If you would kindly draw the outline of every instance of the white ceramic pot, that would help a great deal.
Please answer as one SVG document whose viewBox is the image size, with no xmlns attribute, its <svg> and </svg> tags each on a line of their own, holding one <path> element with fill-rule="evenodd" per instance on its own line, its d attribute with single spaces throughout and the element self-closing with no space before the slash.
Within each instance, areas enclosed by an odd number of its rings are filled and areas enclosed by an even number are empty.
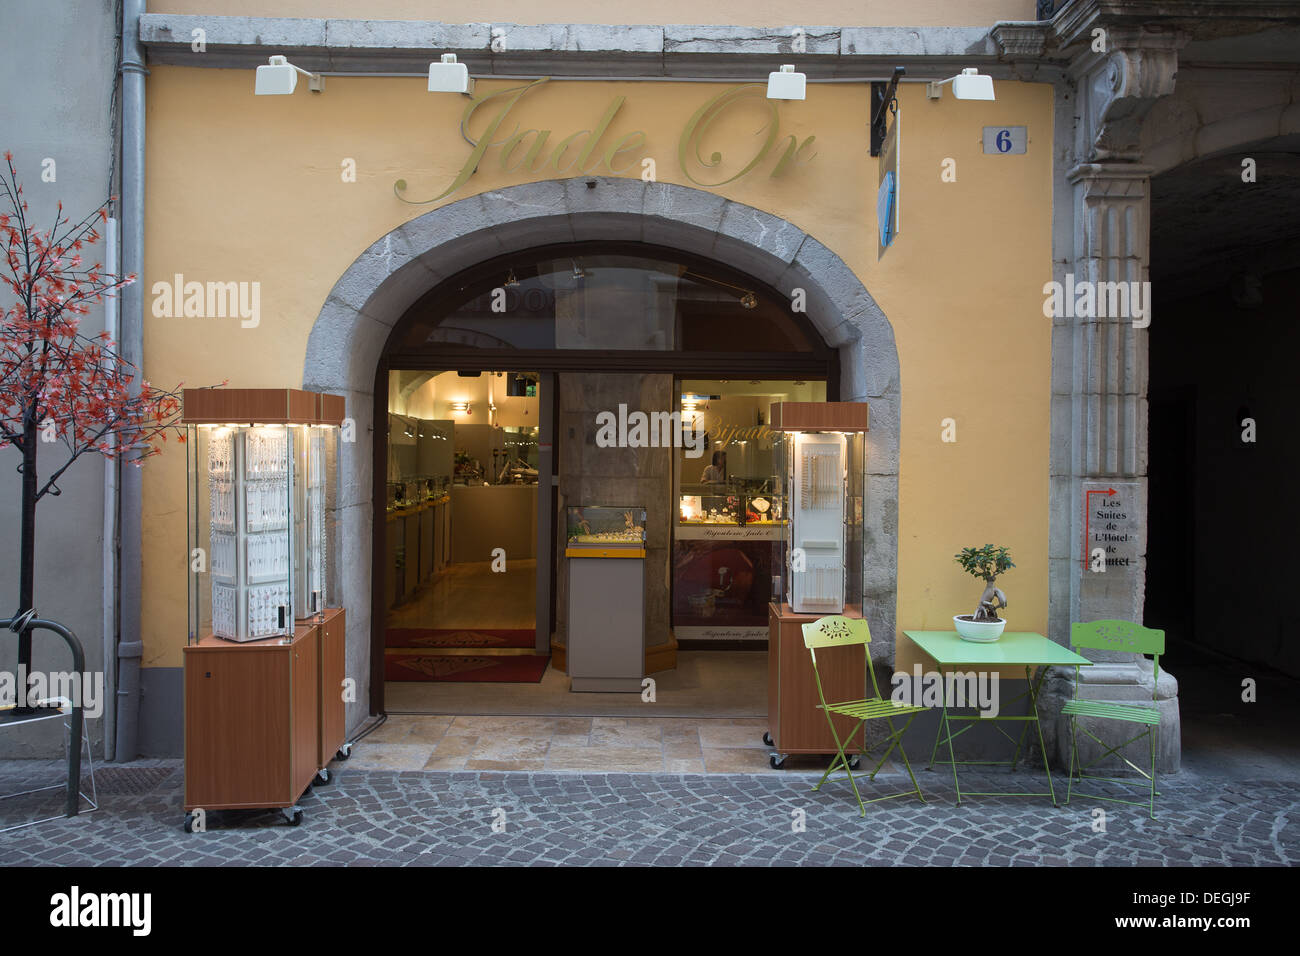
<svg viewBox="0 0 1300 956">
<path fill-rule="evenodd" d="M 1007 622 L 1003 619 L 990 622 L 979 622 L 963 619 L 959 616 L 954 616 L 955 628 L 962 639 L 973 642 L 984 643 L 998 642 Z"/>
</svg>

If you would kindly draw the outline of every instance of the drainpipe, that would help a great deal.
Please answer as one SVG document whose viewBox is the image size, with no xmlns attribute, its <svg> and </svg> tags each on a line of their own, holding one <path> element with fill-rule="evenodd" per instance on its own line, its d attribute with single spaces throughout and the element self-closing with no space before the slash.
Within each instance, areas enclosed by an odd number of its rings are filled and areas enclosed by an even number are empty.
<svg viewBox="0 0 1300 956">
<path fill-rule="evenodd" d="M 143 375 L 143 276 L 145 149 L 145 57 L 139 42 L 139 18 L 145 11 L 145 0 L 124 0 L 122 7 L 122 59 L 120 68 L 122 83 L 121 207 L 122 221 L 122 272 L 138 276 L 137 281 L 122 290 L 120 355 L 139 370 L 130 388 L 136 393 Z M 141 643 L 142 549 L 141 526 L 142 495 L 141 468 L 124 462 L 119 469 L 119 533 L 120 537 L 119 578 L 117 714 L 115 760 L 128 761 L 138 756 L 138 731 Z"/>
<path fill-rule="evenodd" d="M 116 714 L 117 592 L 116 569 L 117 529 L 117 462 L 112 458 L 104 457 L 103 539 L 102 556 L 103 570 L 102 591 L 102 663 L 105 682 L 103 728 L 104 760 L 113 761 L 115 753 Z M 111 217 L 106 222 L 105 239 L 106 246 L 105 263 L 107 275 L 118 276 L 118 219 Z M 116 293 L 110 293 L 105 300 L 105 330 L 113 342 L 117 342 L 119 334 L 119 301 Z"/>
</svg>

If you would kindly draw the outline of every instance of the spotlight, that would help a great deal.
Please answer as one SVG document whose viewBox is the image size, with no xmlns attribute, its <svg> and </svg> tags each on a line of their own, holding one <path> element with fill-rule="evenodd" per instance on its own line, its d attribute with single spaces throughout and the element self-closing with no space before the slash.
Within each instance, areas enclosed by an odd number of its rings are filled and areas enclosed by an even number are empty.
<svg viewBox="0 0 1300 956">
<path fill-rule="evenodd" d="M 297 78 L 300 73 L 309 78 L 309 88 L 314 92 L 323 92 L 324 78 L 317 74 L 310 73 L 289 63 L 284 55 L 272 55 L 268 64 L 257 66 L 255 77 L 255 95 L 291 95 L 296 89 Z"/>
<path fill-rule="evenodd" d="M 427 88 L 429 92 L 441 92 L 473 94 L 474 80 L 469 75 L 467 66 L 458 62 L 455 54 L 448 53 L 441 56 L 441 62 L 430 63 Z"/>
<path fill-rule="evenodd" d="M 991 101 L 995 99 L 992 77 L 981 74 L 974 68 L 966 68 L 957 76 L 941 81 L 932 81 L 927 84 L 927 97 L 931 99 L 940 99 L 943 85 L 951 83 L 954 98 L 962 100 L 984 100 Z"/>
<path fill-rule="evenodd" d="M 768 78 L 767 99 L 790 100 L 806 100 L 806 74 L 795 72 L 794 65 L 787 64 L 780 66 L 779 71 L 770 73 Z"/>
</svg>

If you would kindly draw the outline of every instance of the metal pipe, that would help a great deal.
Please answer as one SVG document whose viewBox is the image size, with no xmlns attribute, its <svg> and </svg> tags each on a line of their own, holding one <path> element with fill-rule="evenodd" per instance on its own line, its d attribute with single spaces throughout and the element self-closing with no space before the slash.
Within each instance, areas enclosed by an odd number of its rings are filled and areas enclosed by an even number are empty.
<svg viewBox="0 0 1300 956">
<path fill-rule="evenodd" d="M 122 80 L 122 270 L 141 279 L 123 289 L 119 354 L 137 368 L 130 388 L 137 392 L 144 374 L 143 337 L 143 271 L 145 180 L 145 56 L 139 41 L 139 18 L 145 11 L 145 0 L 124 0 L 122 10 L 122 55 L 120 69 Z M 142 547 L 142 494 L 141 469 L 124 463 L 119 469 L 120 497 L 120 549 L 118 633 L 118 706 L 115 760 L 128 762 L 138 755 L 139 666 L 141 653 Z"/>
<path fill-rule="evenodd" d="M 102 589 L 102 666 L 105 683 L 103 729 L 104 759 L 113 761 L 116 750 L 116 736 L 117 594 L 117 463 L 114 458 L 104 457 L 103 533 L 102 556 L 103 566 Z M 105 263 L 107 274 L 112 277 L 118 276 L 118 220 L 111 216 L 106 223 L 105 240 L 106 244 Z M 113 342 L 117 342 L 119 334 L 119 302 L 117 292 L 111 292 L 105 299 L 105 331 Z M 112 446 L 114 437 L 110 434 L 108 440 Z"/>
</svg>

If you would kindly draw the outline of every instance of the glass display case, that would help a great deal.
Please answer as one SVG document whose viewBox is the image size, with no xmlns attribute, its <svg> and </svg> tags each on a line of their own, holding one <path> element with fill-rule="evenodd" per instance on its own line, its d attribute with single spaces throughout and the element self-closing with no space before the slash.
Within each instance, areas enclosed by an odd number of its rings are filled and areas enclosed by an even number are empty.
<svg viewBox="0 0 1300 956">
<path fill-rule="evenodd" d="M 854 403 L 821 403 L 822 413 L 786 414 L 784 425 L 776 404 L 773 409 L 775 489 L 771 504 L 786 517 L 774 562 L 773 600 L 787 602 L 794 612 L 820 615 L 845 613 L 846 607 L 861 607 L 863 566 L 863 529 L 866 445 L 865 405 Z"/>
<path fill-rule="evenodd" d="M 337 428 L 323 425 L 219 425 L 189 424 L 187 446 L 188 552 L 190 560 L 189 637 L 192 644 L 209 635 L 240 642 L 293 635 L 295 621 L 323 611 L 329 599 L 327 582 L 333 569 L 330 496 L 337 451 Z"/>
<path fill-rule="evenodd" d="M 598 506 L 571 506 L 566 509 L 567 521 L 567 548 L 589 547 L 643 549 L 645 544 L 646 511 L 644 507 Z"/>
</svg>

